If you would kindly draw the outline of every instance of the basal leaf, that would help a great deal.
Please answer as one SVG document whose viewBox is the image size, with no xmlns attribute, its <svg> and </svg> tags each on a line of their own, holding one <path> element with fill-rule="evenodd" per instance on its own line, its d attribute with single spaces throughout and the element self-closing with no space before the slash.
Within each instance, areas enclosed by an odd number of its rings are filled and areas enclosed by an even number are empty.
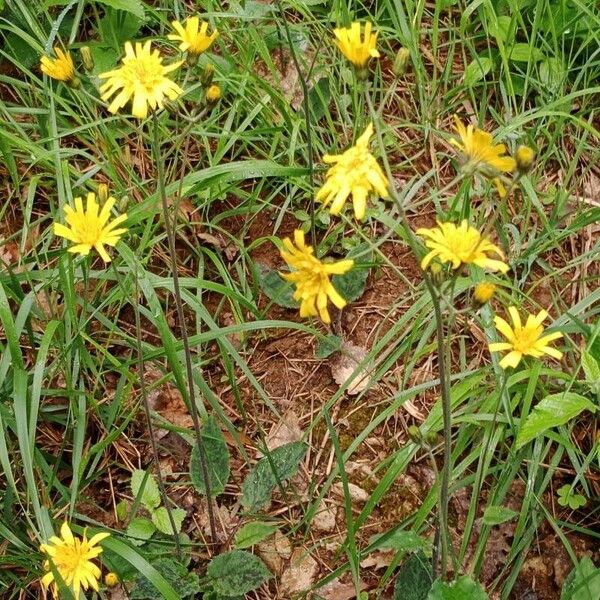
<svg viewBox="0 0 600 600">
<path fill-rule="evenodd" d="M 173 535 L 180 532 L 183 521 L 187 515 L 186 511 L 180 508 L 171 509 L 171 514 L 174 522 L 175 532 L 173 531 L 166 507 L 160 507 L 151 514 L 152 520 L 158 531 L 167 535 Z"/>
<path fill-rule="evenodd" d="M 161 502 L 159 487 L 153 475 L 142 470 L 137 469 L 133 471 L 130 484 L 134 497 L 137 499 L 141 491 L 141 502 L 146 509 L 151 511 L 159 506 Z"/>
<path fill-rule="evenodd" d="M 210 415 L 201 430 L 201 434 L 206 454 L 210 485 L 211 496 L 215 497 L 223 492 L 230 475 L 230 458 L 229 451 L 222 432 L 215 417 Z M 206 495 L 206 491 L 201 466 L 197 444 L 192 450 L 190 464 L 190 477 L 194 486 L 199 493 Z"/>
<path fill-rule="evenodd" d="M 433 581 L 431 563 L 421 551 L 412 555 L 407 559 L 399 570 L 396 579 L 394 589 L 394 600 L 426 600 Z"/>
<path fill-rule="evenodd" d="M 235 537 L 235 547 L 238 549 L 245 549 L 257 544 L 277 531 L 277 527 L 271 524 L 263 522 L 252 522 L 244 525 L 237 533 Z"/>
<path fill-rule="evenodd" d="M 550 428 L 556 427 L 564 424 L 576 417 L 585 410 L 595 412 L 596 406 L 585 397 L 573 392 L 565 392 L 548 396 L 535 406 L 531 414 L 529 415 L 519 431 L 516 442 L 517 449 L 521 447 Z"/>
<path fill-rule="evenodd" d="M 497 525 L 508 521 L 519 515 L 516 511 L 503 506 L 491 506 L 486 508 L 483 517 L 483 522 L 487 525 Z"/>
<path fill-rule="evenodd" d="M 271 573 L 258 557 L 242 550 L 233 550 L 219 555 L 212 559 L 207 568 L 207 575 L 215 592 L 225 597 L 237 597 L 250 592 L 272 577 Z"/>
<path fill-rule="evenodd" d="M 265 265 L 257 264 L 260 274 L 260 279 L 259 283 L 262 290 L 272 301 L 281 306 L 287 308 L 299 308 L 298 302 L 293 298 L 294 286 L 282 278 L 279 272 Z"/>
<path fill-rule="evenodd" d="M 434 582 L 426 600 L 488 600 L 488 596 L 479 583 L 466 576 L 464 576 L 451 583 L 446 583 L 438 579 Z"/>
<path fill-rule="evenodd" d="M 156 530 L 156 526 L 149 519 L 141 517 L 137 517 L 132 519 L 127 528 L 127 535 L 131 537 L 130 542 L 136 545 L 141 545 L 153 535 Z"/>
</svg>

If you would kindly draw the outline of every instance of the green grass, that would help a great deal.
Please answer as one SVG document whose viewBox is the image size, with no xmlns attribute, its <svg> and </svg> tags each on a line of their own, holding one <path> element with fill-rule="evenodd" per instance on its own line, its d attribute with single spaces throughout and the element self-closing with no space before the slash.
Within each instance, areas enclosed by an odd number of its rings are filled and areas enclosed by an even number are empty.
<svg viewBox="0 0 600 600">
<path fill-rule="evenodd" d="M 374 2 L 283 2 L 294 50 L 304 74 L 308 73 L 310 128 L 302 107 L 294 108 L 288 99 L 299 90 L 283 24 L 277 4 L 205 2 L 207 18 L 221 34 L 186 85 L 185 107 L 159 113 L 167 195 L 190 203 L 177 221 L 177 260 L 201 416 L 214 415 L 227 435 L 233 475 L 216 505 L 232 509 L 273 423 L 279 423 L 289 405 L 302 417 L 303 438 L 310 446 L 299 480 L 278 483 L 273 505 L 241 520 L 273 520 L 295 546 L 302 546 L 322 560 L 315 587 L 339 577 L 357 587 L 363 579 L 375 598 L 386 592 L 407 551 L 398 548 L 389 567 L 375 571 L 360 564 L 398 530 L 432 537 L 438 490 L 427 486 L 411 514 L 392 524 L 381 512 L 398 501 L 398 478 L 429 458 L 405 431 L 413 421 L 402 405 L 418 401 L 426 417 L 419 425 L 423 435 L 443 431 L 436 365 L 424 381 L 418 371 L 435 350 L 432 306 L 414 260 L 401 262 L 393 251 L 409 252 L 396 205 L 380 202 L 363 225 L 348 212 L 342 219 L 316 219 L 321 250 L 341 256 L 363 241 L 371 268 L 372 310 L 377 316 L 363 363 L 374 367 L 367 390 L 351 397 L 331 383 L 327 359 L 315 364 L 312 349 L 329 331 L 266 298 L 258 263 L 281 269 L 275 244 L 310 213 L 315 187 L 323 179 L 322 155 L 342 152 L 363 130 L 370 117 L 351 68 L 331 42 L 332 27 L 370 17 L 380 32 L 381 61 L 371 63 L 372 96 L 383 123 L 383 145 L 413 227 L 468 216 L 479 227 L 495 219 L 493 232 L 512 265 L 492 304 L 459 319 L 452 340 L 453 467 L 450 492 L 468 494 L 458 538 L 456 564 L 479 580 L 494 526 L 480 523 L 484 508 L 507 504 L 521 488 L 508 554 L 485 588 L 504 599 L 519 591 L 527 559 L 538 555 L 538 541 L 551 530 L 574 564 L 582 556 L 573 535 L 592 548 L 598 539 L 598 447 L 591 415 L 546 433 L 517 451 L 514 436 L 535 405 L 549 394 L 571 389 L 598 401 L 583 383 L 582 348 L 597 346 L 600 305 L 598 220 L 600 14 L 592 1 L 439 3 L 381 0 Z M 151 142 L 152 124 L 109 114 L 99 99 L 94 76 L 116 64 L 126 39 L 160 38 L 160 47 L 175 55 L 176 45 L 164 39 L 170 20 L 187 15 L 184 2 L 144 3 L 144 21 L 96 2 L 31 3 L 13 0 L 0 13 L 0 85 L 1 223 L 0 312 L 0 536 L 5 539 L 0 559 L 0 598 L 36 597 L 44 560 L 37 548 L 67 519 L 77 526 L 113 532 L 105 547 L 108 566 L 146 575 L 167 599 L 180 596 L 153 566 L 154 555 L 127 535 L 128 518 L 115 520 L 116 503 L 124 498 L 134 503 L 129 484 L 132 468 L 154 468 L 143 417 L 134 310 L 140 312 L 143 363 L 162 374 L 147 390 L 158 395 L 168 383 L 189 403 L 188 385 Z M 483 126 L 514 151 L 521 142 L 536 149 L 536 164 L 506 201 L 499 201 L 489 183 L 461 184 L 450 140 L 454 113 Z M 115 250 L 111 266 L 69 255 L 51 229 L 65 204 L 102 183 L 108 183 L 119 212 L 128 212 L 128 234 Z M 512 303 L 533 312 L 545 307 L 565 336 L 563 361 L 531 361 L 505 377 L 481 340 L 495 339 L 493 315 Z M 56 32 L 80 64 L 77 47 L 95 47 L 95 72 L 76 91 L 40 75 L 38 57 L 53 45 Z M 259 364 L 274 339 L 289 338 L 293 365 L 301 372 L 308 401 L 288 385 L 287 405 L 273 393 L 273 381 L 284 376 Z M 344 496 L 340 504 L 338 551 L 332 552 L 311 525 L 322 501 L 340 481 Z M 197 76 L 206 62 L 213 62 L 224 99 L 200 119 L 190 122 L 186 113 L 203 97 Z M 209 552 L 191 510 L 181 544 L 194 558 L 184 566 L 204 577 Z M 364 505 L 351 501 L 348 483 L 360 483 L 344 466 L 360 459 L 369 459 L 374 479 Z M 186 458 L 166 480 L 168 495 L 181 507 L 181 489 L 192 491 Z M 556 489 L 573 481 L 588 503 L 575 513 L 556 505 Z M 155 413 L 155 427 L 167 427 L 191 453 L 194 431 L 167 423 Z M 410 49 L 409 73 L 396 79 L 389 69 L 400 46 Z M 347 416 L 362 403 L 373 408 L 358 430 L 346 431 Z M 348 306 L 344 332 L 353 342 L 352 320 L 360 321 L 363 298 Z M 228 551 L 236 529 L 232 524 L 213 553 Z M 456 295 L 465 302 L 473 279 L 459 277 Z M 371 438 L 384 439 L 383 455 L 370 453 Z M 175 556 L 172 536 L 155 542 Z M 441 466 L 441 441 L 431 448 Z M 316 169 L 309 170 L 309 135 Z M 394 281 L 390 300 L 382 281 Z M 207 240 L 206 233 L 221 239 L 221 247 Z"/>
</svg>

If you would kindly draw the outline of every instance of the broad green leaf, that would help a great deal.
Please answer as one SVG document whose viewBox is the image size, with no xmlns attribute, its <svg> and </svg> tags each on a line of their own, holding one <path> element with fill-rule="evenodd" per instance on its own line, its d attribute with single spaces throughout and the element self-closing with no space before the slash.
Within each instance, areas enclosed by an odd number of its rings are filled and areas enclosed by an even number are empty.
<svg viewBox="0 0 600 600">
<path fill-rule="evenodd" d="M 394 600 L 426 600 L 433 581 L 432 576 L 432 567 L 430 562 L 421 551 L 410 556 L 400 568 L 396 577 L 394 589 Z"/>
<path fill-rule="evenodd" d="M 585 375 L 586 381 L 592 388 L 595 393 L 600 393 L 600 364 L 587 350 L 582 353 L 582 365 Z"/>
<path fill-rule="evenodd" d="M 426 600 L 488 600 L 488 596 L 479 583 L 466 576 L 464 576 L 451 583 L 446 583 L 438 579 L 434 582 Z"/>
<path fill-rule="evenodd" d="M 313 120 L 318 121 L 327 113 L 331 97 L 330 83 L 328 77 L 323 77 L 309 90 L 308 97 L 309 106 L 313 114 Z"/>
<path fill-rule="evenodd" d="M 160 532 L 170 536 L 180 532 L 183 521 L 185 518 L 187 513 L 184 509 L 178 508 L 171 509 L 171 513 L 176 531 L 173 531 L 169 517 L 169 514 L 166 507 L 160 507 L 151 514 L 152 522 Z"/>
<path fill-rule="evenodd" d="M 223 492 L 230 475 L 230 458 L 229 451 L 222 432 L 216 419 L 211 414 L 206 421 L 201 431 L 201 435 L 205 450 L 210 484 L 211 497 L 215 497 Z M 199 493 L 206 495 L 205 483 L 202 472 L 198 448 L 196 444 L 191 452 L 190 469 L 190 477 L 194 486 Z"/>
<path fill-rule="evenodd" d="M 257 544 L 277 531 L 277 527 L 271 524 L 263 522 L 252 522 L 246 524 L 236 533 L 234 546 L 238 549 L 245 549 Z"/>
<path fill-rule="evenodd" d="M 259 461 L 245 479 L 242 489 L 243 495 L 241 502 L 244 507 L 252 512 L 261 508 L 269 502 L 272 492 L 279 482 L 282 483 L 296 473 L 307 450 L 306 444 L 302 442 L 291 442 L 274 449 L 270 454 Z"/>
<path fill-rule="evenodd" d="M 136 545 L 141 545 L 155 533 L 156 527 L 153 522 L 146 518 L 141 517 L 137 517 L 132 519 L 127 528 L 127 535 L 131 537 L 130 542 Z"/>
<path fill-rule="evenodd" d="M 342 346 L 343 341 L 341 337 L 333 334 L 329 334 L 324 338 L 317 341 L 315 352 L 315 358 L 320 359 L 326 358 L 335 352 L 339 351 Z"/>
<path fill-rule="evenodd" d="M 427 551 L 431 549 L 431 542 L 415 533 L 413 531 L 397 530 L 390 536 L 378 544 L 378 548 L 387 548 L 396 550 L 402 552 Z M 380 536 L 376 536 L 371 542 L 375 542 Z"/>
<path fill-rule="evenodd" d="M 526 43 L 516 43 L 512 48 L 510 54 L 510 59 L 517 62 L 528 62 L 531 60 L 537 61 L 541 60 L 545 57 L 542 52 L 536 48 Z"/>
<path fill-rule="evenodd" d="M 370 271 L 369 266 L 372 259 L 372 252 L 364 253 L 370 247 L 365 243 L 361 243 L 355 247 L 348 253 L 346 258 L 355 260 L 354 268 L 342 275 L 333 275 L 332 282 L 335 288 L 347 302 L 352 302 L 360 298 L 364 292 L 365 285 Z"/>
<path fill-rule="evenodd" d="M 494 24 L 490 29 L 490 33 L 498 40 L 500 40 L 504 43 L 508 42 L 511 21 L 511 17 L 507 15 L 502 15 L 497 18 L 497 26 Z"/>
<path fill-rule="evenodd" d="M 483 517 L 483 522 L 487 525 L 496 525 L 501 524 L 510 520 L 517 516 L 517 512 L 509 508 L 502 506 L 491 506 L 486 508 Z"/>
<path fill-rule="evenodd" d="M 133 14 L 140 19 L 144 19 L 144 6 L 141 0 L 96 0 L 97 2 L 118 10 L 122 10 Z"/>
<path fill-rule="evenodd" d="M 464 85 L 471 86 L 476 83 L 487 75 L 491 69 L 493 63 L 490 57 L 479 57 L 467 65 L 464 74 Z"/>
<path fill-rule="evenodd" d="M 260 279 L 259 283 L 262 290 L 272 301 L 281 306 L 287 308 L 299 308 L 299 303 L 293 298 L 294 286 L 290 283 L 285 281 L 277 271 L 259 263 L 256 263 L 260 273 Z"/>
<path fill-rule="evenodd" d="M 190 573 L 181 563 L 170 558 L 159 558 L 153 561 L 153 566 L 172 587 L 177 593 L 180 600 L 195 597 L 200 590 L 199 579 L 195 573 Z M 133 600 L 156 600 L 159 598 L 156 589 L 146 577 L 140 575 L 136 580 L 135 585 L 129 597 Z"/>
<path fill-rule="evenodd" d="M 233 550 L 219 555 L 212 559 L 207 568 L 207 574 L 212 584 L 214 591 L 221 595 L 229 597 L 238 597 L 257 588 L 272 577 L 271 573 L 258 557 L 250 553 L 240 550 Z"/>
<path fill-rule="evenodd" d="M 516 444 L 517 448 L 520 448 L 527 443 L 550 428 L 556 427 L 564 424 L 576 417 L 585 410 L 595 412 L 596 406 L 585 397 L 573 392 L 565 392 L 548 396 L 535 406 L 532 412 L 527 418 L 526 422 L 522 426 L 518 433 Z"/>
<path fill-rule="evenodd" d="M 600 596 L 600 569 L 596 567 L 590 558 L 585 556 L 566 578 L 560 598 L 560 600 L 597 600 Z"/>
<path fill-rule="evenodd" d="M 140 501 L 146 509 L 151 512 L 151 511 L 159 506 L 161 502 L 159 487 L 153 475 L 149 473 L 148 474 L 144 484 L 144 479 L 146 476 L 146 472 L 142 470 L 137 469 L 133 471 L 130 483 L 133 495 L 137 499 L 142 491 Z"/>
</svg>

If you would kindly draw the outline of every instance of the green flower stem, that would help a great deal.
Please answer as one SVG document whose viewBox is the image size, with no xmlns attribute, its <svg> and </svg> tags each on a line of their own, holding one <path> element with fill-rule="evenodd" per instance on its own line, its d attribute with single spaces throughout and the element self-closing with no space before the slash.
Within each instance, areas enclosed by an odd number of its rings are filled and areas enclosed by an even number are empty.
<svg viewBox="0 0 600 600">
<path fill-rule="evenodd" d="M 423 278 L 432 300 L 436 325 L 436 332 L 438 367 L 442 399 L 444 464 L 441 473 L 439 500 L 439 536 L 435 536 L 439 543 L 439 548 L 434 549 L 434 557 L 440 556 L 439 565 L 437 560 L 433 561 L 433 573 L 435 578 L 440 572 L 442 579 L 446 579 L 449 549 L 448 507 L 449 495 L 449 484 L 451 469 L 451 435 L 452 415 L 450 389 L 450 368 L 445 345 L 444 324 L 441 306 L 441 297 L 429 274 L 424 270 Z M 422 253 L 417 239 L 408 221 L 404 206 L 395 188 L 393 176 L 386 154 L 381 131 L 379 115 L 374 107 L 368 88 L 365 93 L 366 99 L 373 122 L 383 164 L 389 183 L 389 192 L 398 209 L 401 222 L 406 232 L 409 245 L 415 257 L 418 261 Z M 448 338 L 452 337 L 449 331 Z"/>
<path fill-rule="evenodd" d="M 206 492 L 207 510 L 212 542 L 217 542 L 216 525 L 213 511 L 211 491 L 206 451 L 201 434 L 201 428 L 197 405 L 193 376 L 192 360 L 178 275 L 175 242 L 175 232 L 170 219 L 166 192 L 164 172 L 164 164 L 160 149 L 159 128 L 158 119 L 154 111 L 153 116 L 153 134 L 152 147 L 158 172 L 158 185 L 164 219 L 165 231 L 167 236 L 173 281 L 175 304 L 180 327 L 185 359 L 185 363 L 189 389 L 189 408 L 193 421 L 200 462 L 202 477 Z"/>
</svg>

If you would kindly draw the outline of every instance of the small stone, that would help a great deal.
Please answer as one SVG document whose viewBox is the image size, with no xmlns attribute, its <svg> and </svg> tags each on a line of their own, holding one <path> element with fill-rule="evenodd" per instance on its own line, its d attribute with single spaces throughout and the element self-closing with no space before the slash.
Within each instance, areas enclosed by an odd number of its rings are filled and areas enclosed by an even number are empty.
<svg viewBox="0 0 600 600">
<path fill-rule="evenodd" d="M 282 572 L 285 560 L 290 558 L 292 551 L 291 544 L 288 539 L 278 530 L 274 535 L 264 540 L 257 545 L 257 553 L 267 566 L 273 573 L 278 574 Z"/>
<path fill-rule="evenodd" d="M 322 532 L 330 532 L 334 530 L 336 526 L 337 514 L 337 508 L 332 506 L 320 506 L 312 522 L 312 526 L 314 530 Z"/>
<path fill-rule="evenodd" d="M 358 503 L 365 503 L 369 498 L 369 494 L 363 489 L 357 485 L 349 482 L 348 487 L 349 494 L 352 500 Z M 336 495 L 343 498 L 344 496 L 344 488 L 342 483 L 339 482 L 332 485 L 332 492 Z"/>
<path fill-rule="evenodd" d="M 289 567 L 284 572 L 281 577 L 281 588 L 285 591 L 288 596 L 298 593 L 310 588 L 316 576 L 318 568 L 318 564 L 305 548 L 296 548 L 292 554 Z"/>
</svg>

